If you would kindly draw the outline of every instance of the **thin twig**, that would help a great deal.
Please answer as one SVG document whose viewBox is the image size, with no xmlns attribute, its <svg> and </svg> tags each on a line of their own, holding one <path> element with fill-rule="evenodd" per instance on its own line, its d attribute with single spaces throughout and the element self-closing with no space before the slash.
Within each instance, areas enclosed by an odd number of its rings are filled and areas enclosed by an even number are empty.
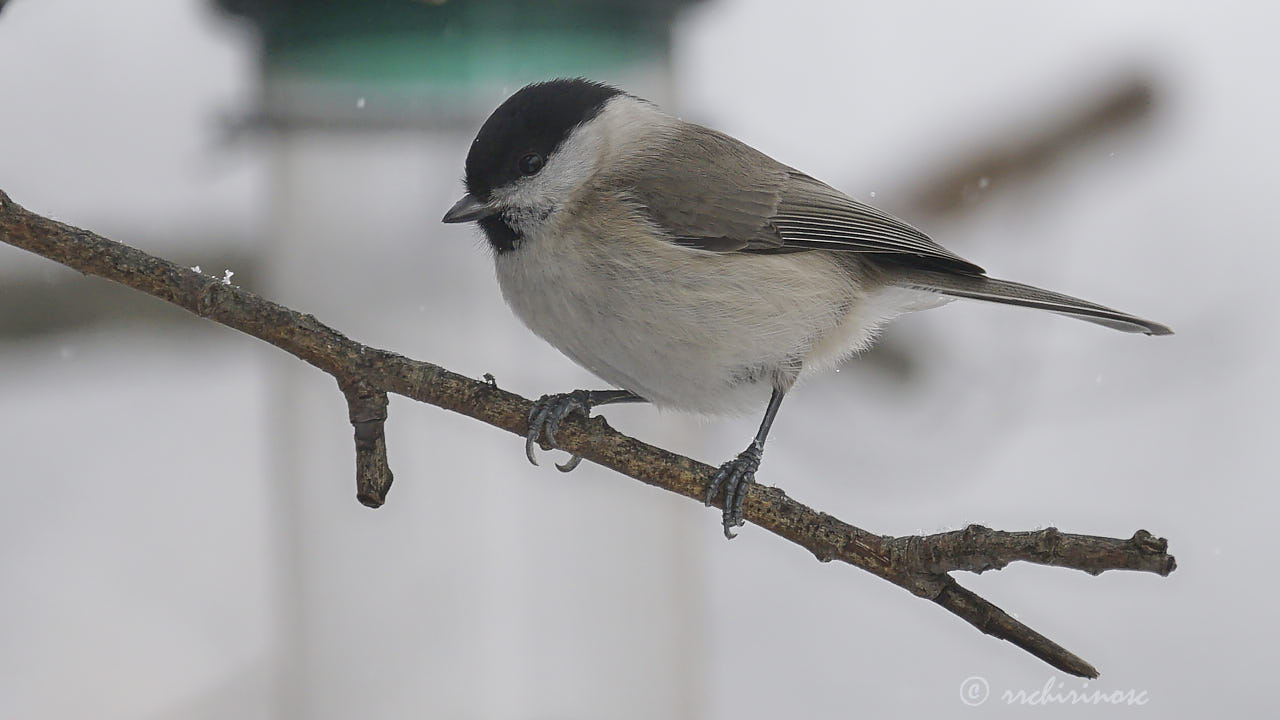
<svg viewBox="0 0 1280 720">
<path fill-rule="evenodd" d="M 465 377 L 431 364 L 360 344 L 309 316 L 269 301 L 239 287 L 23 209 L 0 190 L 0 240 L 76 269 L 126 285 L 268 342 L 333 376 L 347 399 L 356 441 L 358 498 L 373 508 L 383 503 L 392 478 L 386 457 L 384 426 L 388 392 L 452 410 L 523 437 L 532 401 L 498 388 L 495 383 Z M 983 632 L 1008 641 L 1064 671 L 1089 678 L 1098 675 L 1094 667 L 962 586 L 946 573 L 952 570 L 995 570 L 1015 561 L 1029 561 L 1098 573 L 1110 569 L 1132 569 L 1166 575 L 1176 566 L 1163 541 L 1140 529 L 1130 540 L 1063 534 L 1054 529 L 1025 533 L 999 532 L 973 525 L 966 530 L 923 537 L 878 536 L 792 500 L 779 488 L 753 484 L 744 503 L 745 519 L 812 552 L 821 561 L 839 560 L 865 570 L 947 609 Z M 715 468 L 615 432 L 603 419 L 571 416 L 556 435 L 561 448 L 640 481 L 701 502 Z"/>
<path fill-rule="evenodd" d="M 1002 569 L 1014 560 L 1079 570 L 1096 575 L 1108 570 L 1124 569 L 1151 572 L 1166 576 L 1175 569 L 1174 558 L 1167 554 L 1167 541 L 1140 529 L 1129 540 L 1063 533 L 1056 528 L 1025 532 L 998 531 L 979 525 L 971 525 L 962 530 L 929 535 L 894 538 L 894 551 L 901 553 L 901 561 L 924 572 L 943 573 L 959 570 L 977 573 Z"/>
</svg>

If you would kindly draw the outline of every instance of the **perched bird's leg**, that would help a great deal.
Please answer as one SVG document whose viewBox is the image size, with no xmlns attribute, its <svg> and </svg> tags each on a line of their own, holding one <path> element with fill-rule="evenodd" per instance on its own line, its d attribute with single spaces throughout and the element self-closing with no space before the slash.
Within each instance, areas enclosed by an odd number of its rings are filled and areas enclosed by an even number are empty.
<svg viewBox="0 0 1280 720">
<path fill-rule="evenodd" d="M 558 449 L 555 434 L 564 418 L 576 411 L 587 417 L 593 407 L 608 404 L 630 402 L 647 402 L 644 398 L 626 390 L 576 390 L 569 393 L 545 395 L 537 400 L 530 411 L 526 439 L 526 454 L 530 462 L 536 466 L 535 447 L 543 436 L 551 447 Z M 577 467 L 582 458 L 575 455 L 563 464 L 555 465 L 561 472 L 568 472 Z"/>
<path fill-rule="evenodd" d="M 723 484 L 725 497 L 723 506 L 722 523 L 726 538 L 731 539 L 737 536 L 730 529 L 744 524 L 742 509 L 748 486 L 755 482 L 755 473 L 760 463 L 765 442 L 786 391 L 775 387 L 773 391 L 760 427 L 752 443 L 734 459 L 721 465 L 715 475 L 705 497 L 705 504 L 709 506 Z"/>
</svg>

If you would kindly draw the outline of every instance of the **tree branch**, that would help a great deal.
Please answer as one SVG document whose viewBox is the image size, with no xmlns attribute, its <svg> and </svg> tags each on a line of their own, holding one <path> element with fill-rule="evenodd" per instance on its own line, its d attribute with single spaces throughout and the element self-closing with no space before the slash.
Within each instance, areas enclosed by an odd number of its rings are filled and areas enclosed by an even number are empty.
<svg viewBox="0 0 1280 720">
<path fill-rule="evenodd" d="M 1124 569 L 1151 572 L 1166 576 L 1174 569 L 1174 558 L 1167 554 L 1167 541 L 1140 529 L 1128 540 L 1086 535 L 1066 534 L 1053 527 L 1031 532 L 998 531 L 979 525 L 971 525 L 964 529 L 922 537 L 910 536 L 892 539 L 892 549 L 899 561 L 924 572 L 943 573 L 960 570 L 978 573 L 1002 569 L 1012 562 L 1021 561 L 1080 570 L 1096 576 L 1107 570 Z"/>
<path fill-rule="evenodd" d="M 27 211 L 0 190 L 0 240 L 89 274 L 123 284 L 265 341 L 333 376 L 347 400 L 355 433 L 358 500 L 371 507 L 381 506 L 393 478 L 387 462 L 384 428 L 389 392 L 457 412 L 523 437 L 532 401 L 497 388 L 494 383 L 467 378 L 434 365 L 355 342 L 312 317 L 269 301 L 249 291 L 88 232 Z M 1094 667 L 957 583 L 947 572 L 958 570 L 979 572 L 1025 561 L 1098 573 L 1115 568 L 1169 574 L 1176 566 L 1166 551 L 1167 543 L 1140 529 L 1130 540 L 1064 534 L 1053 528 L 1035 532 L 1000 532 L 979 526 L 923 537 L 890 537 L 873 534 L 792 500 L 779 488 L 752 484 L 744 505 L 745 519 L 808 550 L 822 561 L 839 560 L 860 568 L 942 606 L 985 633 L 1008 641 L 1059 669 L 1082 677 L 1097 677 Z M 611 429 L 603 418 L 571 416 L 556 435 L 561 448 L 640 481 L 701 502 L 715 468 L 647 444 Z"/>
</svg>

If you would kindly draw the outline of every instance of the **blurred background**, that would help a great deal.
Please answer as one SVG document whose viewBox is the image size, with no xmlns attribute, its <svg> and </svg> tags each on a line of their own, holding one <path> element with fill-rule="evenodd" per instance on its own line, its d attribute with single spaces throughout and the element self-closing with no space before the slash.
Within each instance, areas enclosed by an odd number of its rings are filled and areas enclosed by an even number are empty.
<svg viewBox="0 0 1280 720">
<path fill-rule="evenodd" d="M 1139 526 L 1169 539 L 1180 568 L 1170 577 L 1023 567 L 958 579 L 1101 668 L 1099 681 L 1071 679 L 871 575 L 812 556 L 750 525 L 731 543 L 721 538 L 718 512 L 586 464 L 569 476 L 526 464 L 519 439 L 443 411 L 394 397 L 387 431 L 396 484 L 382 510 L 356 504 L 347 408 L 329 378 L 270 347 L 147 298 L 0 244 L 0 718 L 669 718 L 918 716 L 959 711 L 965 678 L 983 677 L 996 713 L 1198 716 L 1272 707 L 1275 576 L 1257 566 L 1273 559 L 1277 415 L 1274 196 L 1279 184 L 1276 7 L 1265 3 L 788 2 L 754 0 L 623 2 L 196 0 L 16 0 L 0 4 L 0 187 L 24 206 L 218 276 L 317 317 L 353 337 L 533 396 L 600 384 L 521 327 L 502 304 L 479 231 L 438 222 L 457 194 L 468 142 L 487 113 L 526 81 L 578 74 L 615 82 L 906 218 L 995 275 L 1050 287 L 1170 324 L 1173 338 L 1130 337 L 1058 317 L 962 302 L 897 321 L 874 352 L 791 393 L 759 477 L 812 506 L 882 534 L 942 531 L 972 522 L 1128 537 Z M 713 464 L 740 451 L 759 418 L 709 421 L 623 405 L 603 411 L 620 430 Z M 1010 707 L 1000 693 L 1045 687 L 1146 693 L 1143 707 Z"/>
</svg>

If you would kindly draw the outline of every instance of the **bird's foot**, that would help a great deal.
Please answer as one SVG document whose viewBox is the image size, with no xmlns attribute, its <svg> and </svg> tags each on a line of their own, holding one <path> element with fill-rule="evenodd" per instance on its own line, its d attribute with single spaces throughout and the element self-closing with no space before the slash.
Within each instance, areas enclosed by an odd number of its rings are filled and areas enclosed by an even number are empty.
<svg viewBox="0 0 1280 720">
<path fill-rule="evenodd" d="M 713 478 L 705 498 L 705 504 L 709 507 L 723 485 L 724 491 L 722 522 L 725 537 L 729 539 L 737 537 L 732 528 L 744 525 L 743 505 L 749 485 L 755 484 L 755 473 L 762 458 L 762 446 L 755 442 L 735 458 L 721 465 Z"/>
<path fill-rule="evenodd" d="M 576 412 L 588 418 L 592 406 L 588 392 L 584 390 L 577 390 L 569 393 L 545 395 L 535 401 L 529 415 L 526 439 L 526 456 L 532 464 L 539 465 L 534 452 L 541 438 L 545 438 L 548 445 L 555 449 L 559 449 L 555 436 L 563 419 Z M 563 464 L 556 464 L 557 469 L 563 472 L 569 472 L 576 468 L 581 461 L 581 457 L 574 455 Z"/>
</svg>

